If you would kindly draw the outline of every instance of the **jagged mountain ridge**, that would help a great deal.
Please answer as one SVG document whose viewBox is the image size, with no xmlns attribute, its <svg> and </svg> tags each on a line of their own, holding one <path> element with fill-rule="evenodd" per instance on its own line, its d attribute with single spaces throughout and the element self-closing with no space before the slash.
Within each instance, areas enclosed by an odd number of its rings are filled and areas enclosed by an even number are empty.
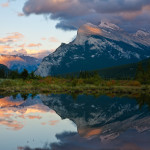
<svg viewBox="0 0 150 150">
<path fill-rule="evenodd" d="M 107 96 L 101 96 L 98 98 L 94 98 L 93 96 L 89 96 L 81 95 L 77 97 L 75 101 L 74 101 L 72 97 L 68 95 L 52 95 L 54 94 L 47 96 L 43 95 L 39 95 L 44 104 L 48 106 L 51 109 L 55 110 L 58 115 L 63 119 L 69 118 L 71 120 L 77 125 L 78 131 L 81 136 L 85 136 L 88 134 L 88 130 L 90 133 L 92 130 L 96 130 L 100 129 L 100 132 L 98 134 L 94 132 L 97 136 L 99 136 L 101 140 L 105 141 L 110 140 L 117 138 L 120 134 L 129 129 L 135 129 L 139 132 L 143 132 L 150 129 L 148 120 L 150 120 L 150 113 L 148 109 L 148 106 L 144 105 L 139 110 L 139 106 L 137 102 L 138 101 L 142 101 L 146 96 L 139 97 L 136 102 L 136 99 L 120 98 L 117 97 L 111 98 Z M 116 127 L 120 127 L 121 128 L 116 128 Z"/>
<path fill-rule="evenodd" d="M 68 44 L 63 44 L 54 52 L 48 56 L 44 58 L 41 64 L 38 69 L 34 74 L 44 76 L 52 75 L 56 75 L 66 73 L 75 72 L 83 70 L 94 70 L 109 67 L 125 64 L 137 62 L 150 56 L 150 33 L 140 30 L 133 34 L 126 32 L 116 25 L 110 23 L 104 22 L 100 22 L 102 23 L 98 26 L 88 23 L 80 27 L 78 30 L 76 39 Z"/>
<path fill-rule="evenodd" d="M 41 59 L 38 59 L 33 57 L 22 55 L 0 55 L 0 64 L 2 64 L 6 66 L 11 70 L 18 70 L 20 73 L 21 71 L 22 73 L 23 69 L 27 69 L 29 73 L 30 72 L 35 71 L 40 64 L 41 63 Z"/>
</svg>

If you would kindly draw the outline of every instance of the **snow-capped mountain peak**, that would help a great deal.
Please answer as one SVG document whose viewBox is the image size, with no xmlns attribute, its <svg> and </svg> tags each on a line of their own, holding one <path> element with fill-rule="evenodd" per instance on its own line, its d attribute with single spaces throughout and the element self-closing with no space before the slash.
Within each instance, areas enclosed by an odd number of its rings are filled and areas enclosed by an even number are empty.
<svg viewBox="0 0 150 150">
<path fill-rule="evenodd" d="M 78 35 L 83 35 L 87 36 L 90 35 L 88 36 L 93 35 L 101 35 L 102 34 L 102 30 L 97 26 L 90 23 L 89 23 L 82 25 L 78 30 Z"/>
<path fill-rule="evenodd" d="M 90 23 L 87 23 L 83 25 L 78 29 L 77 34 L 77 36 L 75 40 L 74 39 L 73 44 L 79 45 L 83 45 L 86 40 L 92 35 L 103 35 L 103 31 L 97 26 Z"/>
<path fill-rule="evenodd" d="M 64 44 L 60 46 L 57 50 L 48 56 L 44 58 L 38 69 L 35 73 L 37 75 L 44 76 L 60 74 L 72 72 L 78 72 L 82 70 L 93 70 L 124 64 L 130 63 L 137 62 L 150 56 L 150 36 L 143 36 L 147 33 L 141 32 L 137 32 L 142 36 L 136 36 L 123 30 L 116 25 L 110 23 L 102 22 L 99 26 L 88 23 L 81 26 L 78 30 L 76 38 L 68 44 Z"/>
<path fill-rule="evenodd" d="M 142 30 L 138 30 L 135 34 L 135 36 L 139 36 L 137 37 L 142 36 L 142 37 L 145 36 L 150 36 L 150 33 L 148 32 L 146 32 Z"/>
<path fill-rule="evenodd" d="M 99 25 L 100 28 L 105 28 L 115 30 L 120 30 L 120 27 L 114 24 L 107 21 L 101 21 L 101 23 Z"/>
</svg>

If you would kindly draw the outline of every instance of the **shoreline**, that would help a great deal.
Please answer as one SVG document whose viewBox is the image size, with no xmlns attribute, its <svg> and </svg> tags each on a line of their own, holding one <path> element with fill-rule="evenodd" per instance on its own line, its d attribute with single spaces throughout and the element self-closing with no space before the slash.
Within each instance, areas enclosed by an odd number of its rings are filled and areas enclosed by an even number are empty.
<svg viewBox="0 0 150 150">
<path fill-rule="evenodd" d="M 19 87 L 14 86 L 0 87 L 0 92 L 1 94 L 20 93 L 37 94 L 76 94 L 83 95 L 81 94 L 92 95 L 100 95 L 104 94 L 125 95 L 138 95 L 143 94 L 150 95 L 150 87 L 149 85 L 147 86 L 144 85 L 140 87 L 132 86 L 110 86 L 112 87 L 104 86 L 92 86 L 86 87 L 89 85 L 83 86 L 70 87 L 64 86 L 52 85 L 48 87 L 47 86 L 43 87 L 36 86 L 38 87 L 32 86 L 21 86 L 23 87 L 17 86 Z"/>
<path fill-rule="evenodd" d="M 131 80 L 108 80 L 110 81 L 95 79 L 96 78 L 86 79 L 70 79 L 51 77 L 46 77 L 48 78 L 36 79 L 30 79 L 26 80 L 18 79 L 11 80 L 13 79 L 6 79 L 0 80 L 0 93 L 8 94 L 11 93 L 20 93 L 41 94 L 77 94 L 82 95 L 80 94 L 95 95 L 109 94 L 114 95 L 136 95 L 143 94 L 150 95 L 150 86 L 149 84 L 145 85 L 143 85 L 137 81 Z"/>
</svg>

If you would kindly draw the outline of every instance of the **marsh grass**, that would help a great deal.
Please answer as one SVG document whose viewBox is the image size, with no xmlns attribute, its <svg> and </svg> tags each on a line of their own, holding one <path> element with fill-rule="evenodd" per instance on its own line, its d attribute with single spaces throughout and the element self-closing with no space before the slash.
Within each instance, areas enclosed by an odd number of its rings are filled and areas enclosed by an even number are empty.
<svg viewBox="0 0 150 150">
<path fill-rule="evenodd" d="M 0 80 L 0 92 L 13 93 L 64 93 L 68 94 L 66 93 L 72 94 L 70 93 L 89 94 L 93 94 L 97 95 L 102 93 L 106 94 L 107 93 L 111 94 L 115 93 L 120 94 L 131 94 L 146 93 L 150 93 L 150 85 L 142 85 L 140 82 L 132 80 L 107 80 L 103 80 L 99 78 L 90 78 L 86 79 L 78 78 L 68 79 L 64 78 L 52 77 L 45 77 L 47 78 L 34 79 L 30 79 L 26 80 L 18 79 L 13 80 L 11 79 L 6 79 Z"/>
</svg>

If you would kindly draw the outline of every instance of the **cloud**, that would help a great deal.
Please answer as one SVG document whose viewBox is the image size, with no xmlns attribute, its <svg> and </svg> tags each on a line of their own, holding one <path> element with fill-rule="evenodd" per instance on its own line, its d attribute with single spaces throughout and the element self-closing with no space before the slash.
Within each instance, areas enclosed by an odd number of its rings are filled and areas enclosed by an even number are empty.
<svg viewBox="0 0 150 150">
<path fill-rule="evenodd" d="M 27 55 L 38 58 L 43 58 L 49 55 L 52 51 L 53 50 L 48 50 L 40 49 L 42 50 L 31 49 L 33 50 L 29 49 L 24 50 L 26 51 L 26 54 L 24 55 Z M 19 52 L 19 51 L 18 50 L 18 52 Z"/>
<path fill-rule="evenodd" d="M 21 105 L 24 101 L 11 101 L 10 97 L 4 97 L 6 98 L 1 98 L 0 101 L 0 107 L 9 107 Z M 0 115 L 1 117 L 1 112 Z M 9 58 L 11 59 L 11 57 Z M 13 61 L 14 60 L 12 60 L 12 61 Z M 11 61 L 11 60 L 10 60 L 10 61 Z"/>
<path fill-rule="evenodd" d="M 27 55 L 38 58 L 43 58 L 50 54 L 52 51 L 53 50 L 44 50 L 40 49 L 42 50 L 30 49 L 19 49 L 21 50 L 16 50 L 11 52 L 12 55 L 18 55 L 16 54 L 23 55 Z"/>
<path fill-rule="evenodd" d="M 28 119 L 41 119 L 42 117 L 38 115 L 39 116 L 30 115 L 26 117 L 30 118 Z"/>
<path fill-rule="evenodd" d="M 18 47 L 23 48 L 27 45 L 24 43 L 25 44 L 18 45 Z"/>
<path fill-rule="evenodd" d="M 142 10 L 139 10 L 131 12 L 129 11 L 130 12 L 126 12 L 120 13 L 121 16 L 126 19 L 130 19 L 128 20 L 132 19 L 137 18 L 135 17 L 142 15 L 143 14 L 147 15 L 146 14 L 150 13 L 150 5 L 145 5 L 147 6 L 144 6 L 140 9 Z"/>
<path fill-rule="evenodd" d="M 6 45 L 0 45 L 0 54 L 9 55 L 25 55 L 34 57 L 38 58 L 42 58 L 41 59 L 47 56 L 53 51 L 55 50 L 46 50 L 40 49 L 42 50 L 38 50 L 34 49 L 36 50 L 32 49 L 24 49 L 24 48 L 16 50 L 13 50 L 13 47 Z"/>
<path fill-rule="evenodd" d="M 23 9 L 24 15 L 28 16 L 32 14 L 38 14 L 49 15 L 51 19 L 59 21 L 55 27 L 60 28 L 64 30 L 75 30 L 81 25 L 86 22 L 99 23 L 101 19 L 105 18 L 110 20 L 112 21 L 116 20 L 115 21 L 121 24 L 131 24 L 131 27 L 134 20 L 134 19 L 138 18 L 139 22 L 143 19 L 145 19 L 149 18 L 150 9 L 149 8 L 150 4 L 150 0 L 70 0 L 27 0 L 24 5 Z M 143 27 L 145 26 L 145 21 L 144 23 L 140 25 Z M 135 22 L 137 22 L 136 19 Z M 132 18 L 132 22 L 131 21 Z"/>
<path fill-rule="evenodd" d="M 40 39 L 42 40 L 46 40 L 46 38 L 44 37 L 42 38 Z"/>
<path fill-rule="evenodd" d="M 63 132 L 65 133 L 57 134 L 56 133 L 56 137 L 59 141 L 59 142 L 47 144 L 44 144 L 47 146 L 42 148 L 37 148 L 33 149 L 29 147 L 20 147 L 20 150 L 148 150 L 149 146 L 149 142 L 147 139 L 149 135 L 148 133 L 146 137 L 145 134 L 137 133 L 136 137 L 133 135 L 129 135 L 132 137 L 128 137 L 126 134 L 124 139 L 121 137 L 117 139 L 114 141 L 108 143 L 102 144 L 99 138 L 90 139 L 80 137 L 77 133 L 71 132 Z"/>
<path fill-rule="evenodd" d="M 11 46 L 7 45 L 0 45 L 0 51 L 1 51 L 12 48 Z"/>
<path fill-rule="evenodd" d="M 18 95 L 17 96 L 16 98 L 10 97 L 6 97 L 0 98 L 0 126 L 4 126 L 6 128 L 13 130 L 21 130 L 24 126 L 24 120 L 20 120 L 27 118 L 31 120 L 34 119 L 40 119 L 42 118 L 41 114 L 44 113 L 48 112 L 51 113 L 51 110 L 46 106 L 42 104 L 32 104 L 31 106 L 23 107 L 19 107 L 24 103 L 26 103 L 26 101 L 30 100 L 32 100 L 28 97 L 25 102 L 24 100 L 24 99 Z M 32 99 L 36 101 L 36 98 Z"/>
<path fill-rule="evenodd" d="M 10 33 L 10 35 L 2 38 L 0 38 L 0 44 L 4 44 L 9 43 L 16 42 L 20 40 L 24 37 L 24 35 L 18 32 L 14 32 L 16 33 Z"/>
<path fill-rule="evenodd" d="M 19 12 L 16 14 L 20 17 L 25 16 L 25 14 L 21 12 Z"/>
<path fill-rule="evenodd" d="M 49 123 L 51 126 L 55 126 L 58 122 L 59 124 L 59 120 L 53 120 L 49 121 Z"/>
<path fill-rule="evenodd" d="M 41 48 L 40 50 L 39 47 L 40 47 L 44 46 L 40 43 L 28 43 L 30 44 L 25 43 L 21 43 L 24 38 L 25 38 L 24 35 L 18 32 L 13 32 L 15 33 L 9 33 L 7 36 L 3 37 L 0 38 L 0 54 L 9 55 L 28 55 L 33 57 L 42 58 L 43 58 L 48 55 L 53 51 L 55 50 L 46 50 Z M 50 38 L 51 42 L 57 42 L 59 41 L 55 38 Z M 45 37 L 43 40 L 47 40 Z M 37 48 L 38 46 L 38 49 L 35 48 Z"/>
<path fill-rule="evenodd" d="M 3 125 L 8 127 L 14 130 L 19 130 L 23 128 L 25 126 L 17 121 L 1 120 L 0 121 L 0 125 Z"/>
<path fill-rule="evenodd" d="M 28 53 L 25 49 L 21 49 L 17 51 L 14 51 L 14 53 L 22 55 L 28 55 Z"/>
<path fill-rule="evenodd" d="M 4 7 L 9 7 L 9 2 L 5 2 L 7 3 L 3 3 L 2 2 L 1 7 L 6 8 Z"/>
<path fill-rule="evenodd" d="M 51 42 L 55 43 L 60 42 L 57 38 L 54 37 L 50 37 L 49 41 L 50 39 L 50 43 Z"/>
<path fill-rule="evenodd" d="M 26 47 L 39 47 L 43 45 L 41 43 L 35 44 L 36 43 L 31 43 Z"/>
</svg>

